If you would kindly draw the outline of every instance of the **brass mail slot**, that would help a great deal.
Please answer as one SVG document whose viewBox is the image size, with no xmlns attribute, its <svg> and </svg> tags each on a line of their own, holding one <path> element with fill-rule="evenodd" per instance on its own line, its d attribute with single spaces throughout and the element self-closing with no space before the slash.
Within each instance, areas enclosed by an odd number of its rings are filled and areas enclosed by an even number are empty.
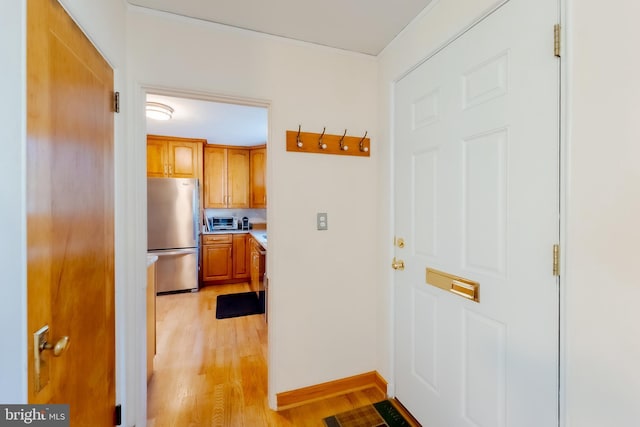
<svg viewBox="0 0 640 427">
<path fill-rule="evenodd" d="M 476 302 L 479 302 L 479 283 L 474 281 L 456 276 L 430 268 L 426 268 L 426 282 L 431 285 L 453 293 Z"/>
</svg>

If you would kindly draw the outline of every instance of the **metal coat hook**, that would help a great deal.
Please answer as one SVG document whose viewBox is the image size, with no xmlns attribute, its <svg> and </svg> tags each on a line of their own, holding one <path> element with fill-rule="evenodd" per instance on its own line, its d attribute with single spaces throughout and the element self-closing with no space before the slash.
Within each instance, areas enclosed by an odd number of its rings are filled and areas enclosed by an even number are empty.
<svg viewBox="0 0 640 427">
<path fill-rule="evenodd" d="M 345 129 L 343 136 L 339 139 L 340 150 L 346 151 L 348 150 L 348 146 L 344 145 L 344 139 L 346 135 L 347 131 L 347 129 Z"/>
<path fill-rule="evenodd" d="M 301 139 L 300 138 L 301 125 L 299 125 L 298 134 L 297 132 L 296 141 L 298 149 L 303 147 L 303 143 Z"/>
<path fill-rule="evenodd" d="M 319 138 L 318 143 L 318 147 L 323 150 L 324 150 L 327 148 L 327 144 L 323 142 L 323 138 L 326 130 L 326 126 L 325 128 L 324 126 L 323 131 Z"/>
<path fill-rule="evenodd" d="M 369 148 L 364 146 L 364 140 L 365 140 L 368 133 L 368 131 L 365 131 L 365 134 L 359 143 L 359 148 L 361 152 L 368 152 Z"/>
</svg>

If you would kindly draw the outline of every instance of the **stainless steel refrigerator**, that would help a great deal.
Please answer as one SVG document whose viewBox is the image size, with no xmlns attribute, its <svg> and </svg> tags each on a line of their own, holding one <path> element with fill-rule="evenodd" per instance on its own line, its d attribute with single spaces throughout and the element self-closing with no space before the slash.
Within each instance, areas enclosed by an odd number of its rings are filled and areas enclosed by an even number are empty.
<svg viewBox="0 0 640 427">
<path fill-rule="evenodd" d="M 199 214 L 198 180 L 182 178 L 148 178 L 147 188 L 148 244 L 148 253 L 159 257 L 156 268 L 157 294 L 163 293 L 198 289 L 198 267 L 200 223 Z"/>
</svg>

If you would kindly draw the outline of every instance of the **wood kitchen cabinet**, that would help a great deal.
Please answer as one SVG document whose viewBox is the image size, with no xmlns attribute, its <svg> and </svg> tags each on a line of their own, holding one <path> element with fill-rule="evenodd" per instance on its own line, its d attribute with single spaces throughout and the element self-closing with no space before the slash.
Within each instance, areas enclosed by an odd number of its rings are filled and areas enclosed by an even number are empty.
<svg viewBox="0 0 640 427">
<path fill-rule="evenodd" d="M 207 145 L 204 149 L 204 208 L 250 208 L 250 154 L 248 149 L 241 149 Z"/>
<path fill-rule="evenodd" d="M 204 235 L 202 239 L 202 278 L 203 282 L 212 281 L 228 280 L 232 278 L 233 272 L 232 256 L 233 240 L 231 234 L 217 234 L 213 235 Z"/>
<path fill-rule="evenodd" d="M 147 135 L 147 177 L 197 178 L 202 179 L 202 149 L 207 140 L 201 139 L 183 138 L 154 135 Z"/>
<path fill-rule="evenodd" d="M 233 249 L 232 253 L 233 263 L 233 279 L 245 279 L 250 277 L 250 255 L 249 234 L 233 234 Z"/>
<path fill-rule="evenodd" d="M 249 234 L 245 233 L 237 234 L 211 234 L 203 235 L 202 240 L 202 282 L 225 282 L 245 280 L 250 277 L 250 257 Z"/>
<path fill-rule="evenodd" d="M 250 194 L 251 200 L 250 202 L 251 208 L 266 208 L 266 147 L 260 148 L 252 148 L 250 151 L 250 178 L 251 182 L 250 189 Z"/>
<path fill-rule="evenodd" d="M 265 252 L 263 248 L 254 238 L 250 238 L 251 255 L 250 270 L 250 286 L 251 290 L 257 293 L 264 288 L 263 283 L 263 278 L 265 271 Z"/>
</svg>

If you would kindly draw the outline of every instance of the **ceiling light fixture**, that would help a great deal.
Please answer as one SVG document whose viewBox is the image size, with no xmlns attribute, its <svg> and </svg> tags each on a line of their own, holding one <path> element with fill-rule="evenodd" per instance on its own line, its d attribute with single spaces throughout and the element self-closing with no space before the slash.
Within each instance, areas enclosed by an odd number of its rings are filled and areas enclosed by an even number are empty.
<svg viewBox="0 0 640 427">
<path fill-rule="evenodd" d="M 167 120 L 171 119 L 174 111 L 171 107 L 165 104 L 160 103 L 156 102 L 146 102 L 146 117 L 156 120 Z"/>
</svg>

